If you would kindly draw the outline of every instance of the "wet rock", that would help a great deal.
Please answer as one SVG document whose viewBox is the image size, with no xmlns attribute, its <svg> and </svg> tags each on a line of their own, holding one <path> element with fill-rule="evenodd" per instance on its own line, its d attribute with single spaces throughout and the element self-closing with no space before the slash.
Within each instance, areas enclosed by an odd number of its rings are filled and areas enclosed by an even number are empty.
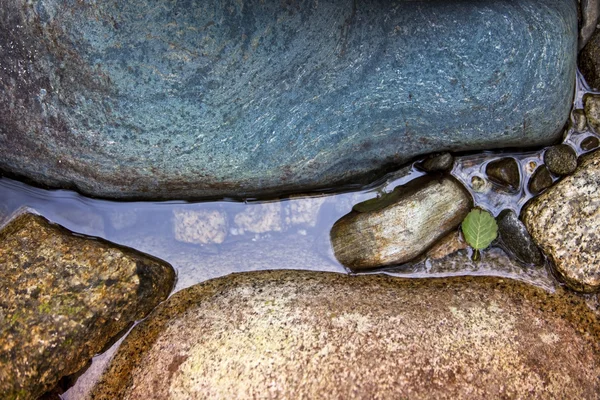
<svg viewBox="0 0 600 400">
<path fill-rule="evenodd" d="M 517 190 L 520 186 L 521 179 L 520 176 L 520 171 L 518 163 L 513 157 L 506 157 L 488 163 L 486 167 L 486 173 L 490 180 L 509 190 Z"/>
<path fill-rule="evenodd" d="M 535 171 L 532 175 L 529 184 L 529 190 L 534 196 L 540 193 L 544 190 L 548 188 L 553 185 L 553 180 L 549 170 L 545 165 L 540 165 Z"/>
<path fill-rule="evenodd" d="M 472 198 L 459 182 L 449 177 L 437 179 L 426 176 L 417 179 L 404 186 L 399 186 L 392 192 L 381 197 L 357 204 L 351 212 L 340 219 L 333 225 L 330 235 L 335 256 L 342 265 L 354 270 L 368 269 L 407 262 L 421 254 L 442 237 L 458 226 L 472 207 Z"/>
<path fill-rule="evenodd" d="M 240 235 L 246 232 L 255 233 L 277 232 L 282 231 L 282 207 L 280 202 L 272 202 L 270 203 L 259 203 L 248 205 L 245 210 L 235 215 L 234 219 L 235 227 L 234 234 Z"/>
<path fill-rule="evenodd" d="M 195 2 L 164 2 L 158 10 L 154 3 L 125 0 L 116 2 L 3 0 L 0 10 L 0 81 L 5 82 L 0 95 L 0 169 L 52 186 L 70 187 L 95 197 L 156 199 L 258 197 L 370 182 L 393 165 L 401 165 L 421 155 L 436 152 L 547 144 L 559 138 L 570 111 L 574 90 L 578 34 L 576 1 L 521 0 L 516 8 L 512 0 L 485 2 L 444 1 L 399 3 L 337 0 L 291 4 L 278 1 L 243 2 L 214 0 Z"/>
<path fill-rule="evenodd" d="M 531 237 L 525 226 L 519 219 L 515 212 L 507 209 L 502 211 L 497 218 L 499 234 L 499 238 L 503 248 L 511 255 L 521 262 L 528 265 L 541 265 L 544 261 L 543 256 Z"/>
<path fill-rule="evenodd" d="M 460 231 L 456 230 L 451 232 L 444 237 L 438 241 L 425 253 L 424 258 L 432 260 L 439 260 L 444 258 L 460 250 L 467 249 L 469 246 L 464 239 Z"/>
<path fill-rule="evenodd" d="M 586 116 L 587 121 L 590 126 L 596 133 L 600 133 L 600 95 L 586 94 L 583 98 L 584 105 L 584 109 Z"/>
<path fill-rule="evenodd" d="M 600 0 L 581 0 L 580 2 L 581 24 L 579 42 L 579 49 L 581 49 L 587 44 L 589 40 L 592 36 L 597 27 L 598 20 L 600 15 Z"/>
<path fill-rule="evenodd" d="M 452 154 L 445 152 L 446 153 L 434 154 L 427 157 L 421 162 L 417 164 L 417 167 L 427 172 L 442 172 L 449 171 L 453 168 L 454 160 Z"/>
<path fill-rule="evenodd" d="M 522 215 L 523 221 L 534 240 L 551 260 L 559 274 L 571 288 L 580 291 L 591 292 L 600 289 L 600 234 L 597 229 L 600 224 L 600 189 L 597 184 L 600 180 L 600 153 L 594 152 L 582 157 L 582 162 L 574 174 L 568 176 L 541 195 L 533 199 L 526 207 Z"/>
<path fill-rule="evenodd" d="M 585 111 L 582 109 L 577 109 L 572 112 L 573 118 L 573 128 L 578 132 L 582 132 L 586 130 L 587 128 L 587 120 L 585 115 Z"/>
<path fill-rule="evenodd" d="M 289 202 L 286 203 L 285 218 L 285 222 L 286 226 L 303 226 L 312 228 L 316 226 L 318 215 L 321 209 L 321 207 L 327 198 L 328 197 L 307 197 L 299 198 L 291 197 Z"/>
<path fill-rule="evenodd" d="M 0 328 L 0 398 L 35 399 L 56 384 L 61 377 L 75 373 L 116 336 L 136 320 L 141 319 L 170 293 L 176 275 L 168 264 L 126 248 L 119 248 L 101 240 L 92 240 L 71 233 L 37 215 L 21 214 L 9 222 L 0 233 Z"/>
<path fill-rule="evenodd" d="M 177 293 L 134 329 L 125 340 L 93 394 L 95 399 L 234 398 L 425 398 L 448 399 L 486 398 L 594 398 L 599 390 L 598 319 L 582 299 L 559 289 L 555 294 L 508 279 L 476 277 L 441 279 L 403 279 L 384 276 L 357 276 L 299 271 L 275 271 L 235 275 L 210 281 Z"/>
<path fill-rule="evenodd" d="M 583 151 L 589 151 L 594 149 L 600 146 L 600 142 L 598 138 L 594 136 L 589 136 L 582 140 L 580 147 Z"/>
<path fill-rule="evenodd" d="M 228 234 L 228 222 L 226 213 L 224 211 L 213 209 L 189 210 L 185 209 L 173 210 L 174 218 L 174 223 L 175 239 L 181 242 L 199 244 L 220 244 L 225 240 Z"/>
<path fill-rule="evenodd" d="M 544 162 L 550 172 L 556 175 L 563 176 L 570 174 L 577 168 L 577 155 L 573 148 L 565 144 L 561 144 L 548 148 L 544 153 Z"/>
<path fill-rule="evenodd" d="M 587 44 L 579 53 L 578 66 L 585 79 L 589 86 L 596 90 L 600 88 L 600 31 L 596 31 L 591 37 Z"/>
</svg>

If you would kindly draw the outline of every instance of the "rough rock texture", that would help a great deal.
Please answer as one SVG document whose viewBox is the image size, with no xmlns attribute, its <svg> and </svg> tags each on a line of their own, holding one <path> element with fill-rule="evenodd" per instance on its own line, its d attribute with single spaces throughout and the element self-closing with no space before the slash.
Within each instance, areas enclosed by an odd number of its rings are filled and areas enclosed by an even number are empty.
<svg viewBox="0 0 600 400">
<path fill-rule="evenodd" d="M 301 1 L 174 1 L 161 3 L 132 1 L 0 0 L 0 168 L 50 186 L 68 186 L 94 196 L 121 198 L 195 198 L 268 196 L 371 181 L 374 175 L 431 152 L 545 144 L 557 139 L 569 114 L 574 90 L 577 44 L 577 4 L 575 0 L 421 1 L 377 2 L 361 0 Z"/>
<path fill-rule="evenodd" d="M 75 235 L 37 215 L 21 214 L 12 220 L 0 233 L 0 359 L 0 399 L 35 399 L 56 384 L 60 377 L 76 373 L 114 337 L 136 320 L 142 318 L 169 294 L 175 279 L 174 270 L 166 263 L 129 249 L 116 247 L 98 239 L 94 240 Z"/>
<path fill-rule="evenodd" d="M 581 51 L 579 55 L 578 64 L 579 69 L 583 75 L 590 87 L 594 89 L 600 89 L 600 31 L 596 31 L 591 37 L 586 46 Z"/>
<path fill-rule="evenodd" d="M 571 288 L 581 291 L 591 292 L 600 288 L 600 213 L 600 152 L 595 152 L 582 157 L 582 161 L 575 173 L 565 178 L 541 195 L 533 199 L 525 208 L 522 214 L 523 221 L 532 237 L 554 264 L 557 271 Z"/>
<path fill-rule="evenodd" d="M 424 252 L 438 240 L 460 224 L 472 207 L 472 198 L 460 183 L 451 177 L 437 179 L 426 176 L 417 179 L 404 186 L 397 187 L 394 191 L 379 198 L 370 200 L 356 205 L 353 211 L 338 220 L 331 229 L 331 241 L 335 256 L 341 264 L 353 270 L 368 269 L 407 262 Z"/>
<path fill-rule="evenodd" d="M 222 243 L 226 238 L 228 234 L 228 219 L 227 215 L 224 211 L 215 209 L 213 210 L 188 210 L 182 209 L 180 210 L 174 210 L 174 219 L 173 223 L 175 235 L 175 239 L 182 242 L 200 244 Z"/>
<path fill-rule="evenodd" d="M 531 177 L 528 185 L 530 192 L 534 195 L 538 194 L 549 187 L 553 185 L 553 180 L 549 170 L 545 165 L 540 165 L 534 172 Z"/>
<path fill-rule="evenodd" d="M 538 288 L 506 279 L 475 277 L 446 279 L 408 280 L 383 276 L 354 276 L 296 271 L 277 271 L 234 275 L 207 282 L 175 294 L 127 337 L 94 394 L 93 399 L 209 399 L 213 398 L 370 399 L 406 398 L 417 399 L 544 398 L 596 398 L 600 390 L 598 319 L 580 298 L 560 290 L 552 295 Z"/>
<path fill-rule="evenodd" d="M 600 95 L 590 94 L 586 94 L 583 98 L 584 105 L 584 109 L 587 121 L 589 125 L 596 133 L 600 133 Z"/>
<path fill-rule="evenodd" d="M 486 173 L 490 180 L 500 185 L 505 188 L 513 191 L 519 189 L 521 180 L 519 164 L 513 157 L 506 157 L 490 162 L 486 167 Z"/>
<path fill-rule="evenodd" d="M 544 161 L 549 171 L 556 175 L 564 176 L 574 172 L 577 167 L 577 154 L 571 146 L 564 144 L 553 146 L 545 150 L 544 155 Z"/>
<path fill-rule="evenodd" d="M 519 261 L 525 264 L 532 265 L 541 265 L 544 261 L 543 256 L 531 237 L 522 221 L 518 217 L 514 211 L 510 210 L 503 210 L 499 215 L 497 219 L 499 234 L 499 239 L 505 250 Z"/>
<path fill-rule="evenodd" d="M 579 49 L 583 48 L 588 42 L 596 29 L 600 12 L 600 0 L 580 0 L 580 11 L 581 17 L 579 41 Z"/>
</svg>

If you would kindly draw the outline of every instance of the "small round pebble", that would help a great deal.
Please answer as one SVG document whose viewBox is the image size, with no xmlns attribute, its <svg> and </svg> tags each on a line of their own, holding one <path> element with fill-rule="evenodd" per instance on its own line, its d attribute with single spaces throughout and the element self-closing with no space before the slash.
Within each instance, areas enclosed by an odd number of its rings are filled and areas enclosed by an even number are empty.
<svg viewBox="0 0 600 400">
<path fill-rule="evenodd" d="M 550 173 L 548 169 L 545 165 L 541 165 L 540 167 L 536 169 L 531 178 L 529 182 L 529 191 L 534 195 L 538 194 L 552 185 L 553 181 Z"/>
<path fill-rule="evenodd" d="M 588 136 L 581 142 L 580 147 L 583 151 L 589 151 L 599 147 L 600 143 L 600 141 L 597 137 L 593 136 Z"/>
<path fill-rule="evenodd" d="M 572 147 L 564 144 L 553 146 L 547 149 L 544 155 L 544 161 L 550 171 L 551 172 L 556 175 L 563 176 L 570 174 L 575 171 L 577 164 L 577 156 Z"/>
<path fill-rule="evenodd" d="M 478 176 L 473 176 L 471 180 L 471 184 L 472 188 L 475 192 L 484 192 L 487 190 L 487 186 L 486 181 L 482 178 Z"/>
</svg>

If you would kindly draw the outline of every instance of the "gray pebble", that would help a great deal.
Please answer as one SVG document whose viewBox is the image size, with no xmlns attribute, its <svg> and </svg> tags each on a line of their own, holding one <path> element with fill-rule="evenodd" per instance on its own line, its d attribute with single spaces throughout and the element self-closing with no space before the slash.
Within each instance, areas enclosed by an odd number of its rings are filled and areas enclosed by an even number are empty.
<svg viewBox="0 0 600 400">
<path fill-rule="evenodd" d="M 501 212 L 497 219 L 500 242 L 503 247 L 508 253 L 519 261 L 528 265 L 541 265 L 543 262 L 543 257 L 539 249 L 536 245 L 528 232 L 526 227 L 519 219 L 514 211 L 506 209 Z"/>
</svg>

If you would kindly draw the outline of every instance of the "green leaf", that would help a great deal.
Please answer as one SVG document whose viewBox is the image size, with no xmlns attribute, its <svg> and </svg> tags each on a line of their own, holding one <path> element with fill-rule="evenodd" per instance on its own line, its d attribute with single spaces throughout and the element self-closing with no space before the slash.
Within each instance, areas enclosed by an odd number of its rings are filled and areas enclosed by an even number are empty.
<svg viewBox="0 0 600 400">
<path fill-rule="evenodd" d="M 494 217 L 487 211 L 475 208 L 476 209 L 471 210 L 462 223 L 462 230 L 468 244 L 475 250 L 486 249 L 497 236 L 498 227 Z"/>
</svg>

